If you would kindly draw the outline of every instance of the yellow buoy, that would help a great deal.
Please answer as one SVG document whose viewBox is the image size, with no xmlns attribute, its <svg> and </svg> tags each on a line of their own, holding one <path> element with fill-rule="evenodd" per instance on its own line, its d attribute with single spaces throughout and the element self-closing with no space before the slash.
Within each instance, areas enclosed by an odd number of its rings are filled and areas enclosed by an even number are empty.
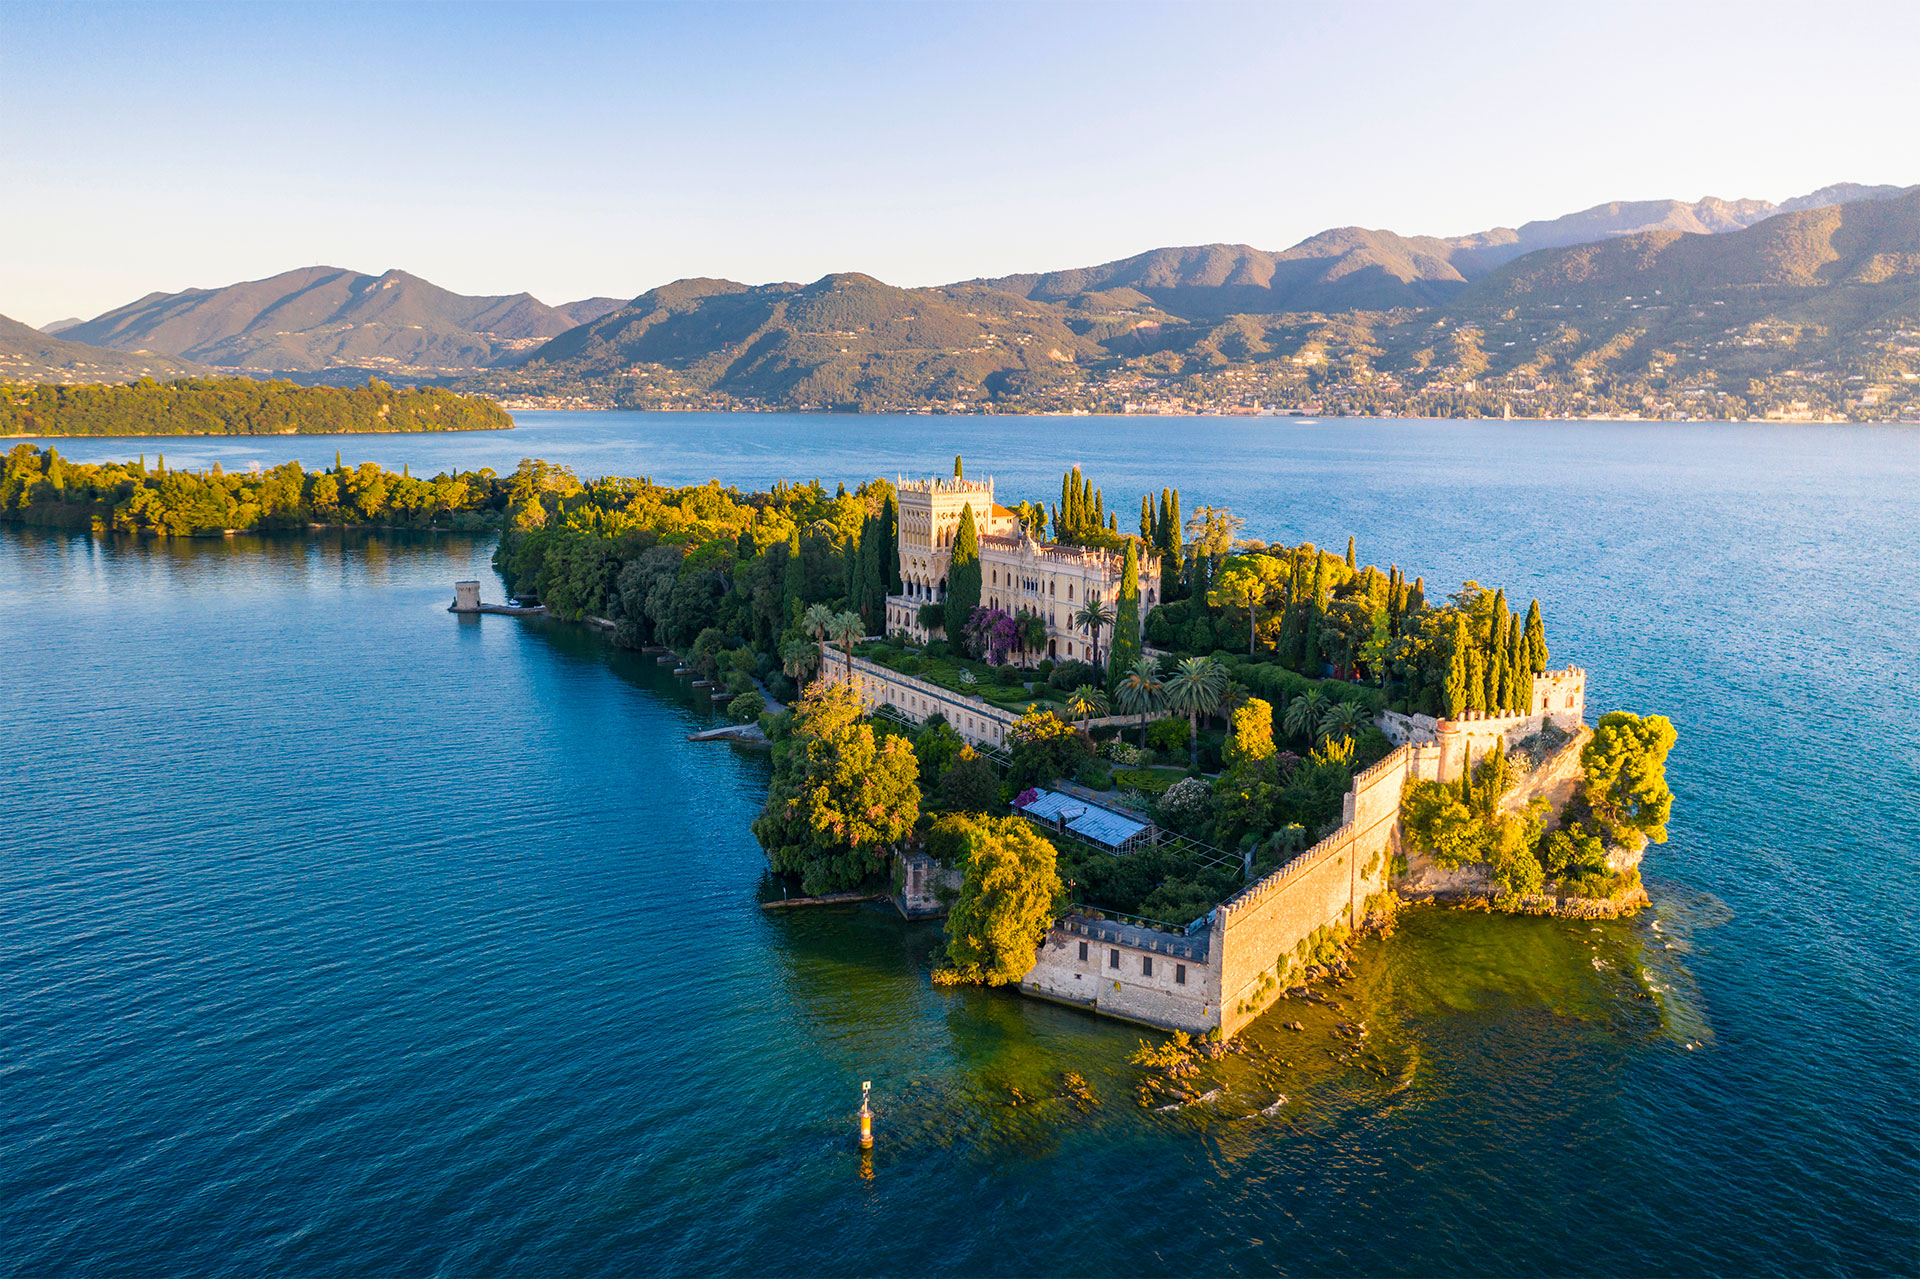
<svg viewBox="0 0 1920 1279">
<path fill-rule="evenodd" d="M 862 1081 L 862 1104 L 859 1116 L 860 1122 L 860 1149 L 871 1150 L 873 1145 L 872 1126 L 872 1116 L 868 1103 L 868 1096 L 871 1086 L 870 1081 Z"/>
</svg>

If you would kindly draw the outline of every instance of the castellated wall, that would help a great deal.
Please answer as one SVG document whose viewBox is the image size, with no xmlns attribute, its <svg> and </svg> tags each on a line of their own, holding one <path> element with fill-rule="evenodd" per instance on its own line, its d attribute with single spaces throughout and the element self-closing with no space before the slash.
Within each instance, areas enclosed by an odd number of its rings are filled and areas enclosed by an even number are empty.
<svg viewBox="0 0 1920 1279">
<path fill-rule="evenodd" d="M 1287 982 L 1283 961 L 1293 960 L 1296 946 L 1317 929 L 1337 923 L 1355 928 L 1365 916 L 1367 899 L 1385 889 L 1397 849 L 1399 805 L 1406 778 L 1436 773 L 1441 760 L 1437 747 L 1400 747 L 1357 777 L 1346 798 L 1343 825 L 1312 848 L 1215 909 L 1213 932 L 1220 963 L 1222 1031 L 1228 1037 L 1258 1016 Z"/>
</svg>

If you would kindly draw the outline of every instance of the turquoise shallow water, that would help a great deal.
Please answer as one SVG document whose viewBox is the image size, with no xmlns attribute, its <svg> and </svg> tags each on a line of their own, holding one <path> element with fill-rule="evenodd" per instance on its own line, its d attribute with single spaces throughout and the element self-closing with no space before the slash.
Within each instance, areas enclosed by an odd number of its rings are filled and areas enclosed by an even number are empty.
<svg viewBox="0 0 1920 1279">
<path fill-rule="evenodd" d="M 146 544 L 0 529 L 0 1045 L 0 1274 L 1242 1273 L 1909 1273 L 1920 1263 L 1915 878 L 1920 644 L 1914 633 L 1920 433 L 1843 428 L 1246 421 L 894 419 L 527 414 L 510 434 L 259 441 L 66 441 L 81 459 L 166 451 L 170 466 L 373 459 L 421 473 L 543 456 L 592 472 L 740 482 L 944 469 L 957 450 L 1014 496 L 1046 496 L 1078 461 L 1124 514 L 1149 480 L 1234 507 L 1264 536 L 1343 542 L 1443 583 L 1469 573 L 1544 603 L 1557 657 L 1589 668 L 1593 706 L 1662 711 L 1679 725 L 1673 840 L 1649 860 L 1656 912 L 1612 926 L 1415 912 L 1392 939 L 1369 943 L 1341 1015 L 1369 1022 L 1368 1058 L 1339 1063 L 1320 1009 L 1298 1035 L 1263 1024 L 1211 1103 L 1165 1114 L 1132 1105 L 1131 1030 L 1000 993 L 935 991 L 925 979 L 939 932 L 872 910 L 766 917 L 752 907 L 763 863 L 746 827 L 765 786 L 759 758 L 682 739 L 705 716 L 655 667 L 568 626 L 445 614 L 453 578 L 487 573 L 485 540 L 349 537 Z M 847 1141 L 861 1078 L 874 1080 L 880 1146 L 866 1166 Z M 1103 1104 L 1087 1114 L 1051 1096 L 1061 1070 L 1085 1074 Z"/>
</svg>

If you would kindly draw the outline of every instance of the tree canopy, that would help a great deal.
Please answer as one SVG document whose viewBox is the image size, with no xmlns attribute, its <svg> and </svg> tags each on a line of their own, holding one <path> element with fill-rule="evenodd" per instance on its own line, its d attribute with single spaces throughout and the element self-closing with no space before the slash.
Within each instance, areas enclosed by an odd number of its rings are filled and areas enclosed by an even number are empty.
<svg viewBox="0 0 1920 1279">
<path fill-rule="evenodd" d="M 965 870 L 963 883 L 948 919 L 948 957 L 953 966 L 948 979 L 1003 986 L 1017 982 L 1030 969 L 1049 928 L 1067 906 L 1065 887 L 1058 873 L 1056 848 L 1022 818 L 975 818 L 964 833 Z"/>
<path fill-rule="evenodd" d="M 920 810 L 919 763 L 910 744 L 895 736 L 879 737 L 862 718 L 858 699 L 847 684 L 816 682 L 795 707 L 791 736 L 775 747 L 774 773 L 765 807 L 752 826 L 776 872 L 798 875 L 806 893 L 851 889 L 884 867 L 887 849 L 910 833 Z"/>
</svg>

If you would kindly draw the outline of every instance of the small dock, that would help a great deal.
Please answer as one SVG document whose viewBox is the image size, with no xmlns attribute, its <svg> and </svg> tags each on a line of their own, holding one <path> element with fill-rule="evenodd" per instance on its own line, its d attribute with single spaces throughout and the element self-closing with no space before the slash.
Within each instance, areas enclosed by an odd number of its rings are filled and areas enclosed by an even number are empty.
<svg viewBox="0 0 1920 1279">
<path fill-rule="evenodd" d="M 865 893 L 856 890 L 806 897 L 798 897 L 767 901 L 760 904 L 762 910 L 769 911 L 808 906 L 852 904 L 888 900 L 888 895 L 881 893 Z"/>
<path fill-rule="evenodd" d="M 533 616 L 546 615 L 548 611 L 545 605 L 520 606 L 522 605 L 484 603 L 479 598 L 480 583 L 476 581 L 459 581 L 455 584 L 455 598 L 448 608 L 449 612 L 460 614 L 493 614 L 515 616 Z"/>
</svg>

